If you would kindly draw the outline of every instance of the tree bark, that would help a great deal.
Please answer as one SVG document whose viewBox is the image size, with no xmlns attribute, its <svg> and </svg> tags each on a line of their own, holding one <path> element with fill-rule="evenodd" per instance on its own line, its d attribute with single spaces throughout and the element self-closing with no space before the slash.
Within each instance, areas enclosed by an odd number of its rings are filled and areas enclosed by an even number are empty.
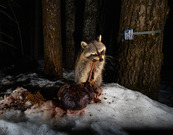
<svg viewBox="0 0 173 135">
<path fill-rule="evenodd" d="M 61 8 L 60 4 L 60 0 L 42 0 L 43 19 L 43 29 L 44 47 L 44 72 L 49 75 L 56 77 L 61 77 L 63 76 L 62 71 L 62 55 L 61 36 L 61 21 L 60 8 Z"/>
<path fill-rule="evenodd" d="M 65 12 L 66 28 L 66 42 L 65 40 L 66 44 L 66 51 L 65 49 L 66 57 L 66 69 L 74 69 L 75 57 L 75 44 L 74 39 L 75 23 L 75 13 L 76 9 L 75 4 L 75 0 L 66 0 L 65 3 Z"/>
<path fill-rule="evenodd" d="M 118 41 L 120 47 L 119 50 L 119 74 L 118 83 L 128 88 L 139 91 L 154 99 L 157 99 L 159 87 L 160 76 L 161 66 L 163 59 L 162 47 L 163 41 L 163 32 L 159 33 L 142 35 L 134 35 L 134 40 L 124 40 L 124 36 L 119 36 Z M 137 0 L 122 0 L 121 12 L 120 21 L 120 26 L 119 33 L 123 34 L 125 29 L 133 29 L 134 32 L 164 30 L 164 27 L 168 10 L 167 0 L 144 0 L 146 1 L 141 0 L 135 1 Z"/>
<path fill-rule="evenodd" d="M 98 14 L 96 13 L 98 13 L 97 8 L 98 10 L 98 0 L 85 0 L 85 5 L 84 20 L 83 36 L 83 40 L 87 42 L 91 42 L 90 41 L 95 39 L 96 37 L 96 30 L 97 18 Z"/>
</svg>

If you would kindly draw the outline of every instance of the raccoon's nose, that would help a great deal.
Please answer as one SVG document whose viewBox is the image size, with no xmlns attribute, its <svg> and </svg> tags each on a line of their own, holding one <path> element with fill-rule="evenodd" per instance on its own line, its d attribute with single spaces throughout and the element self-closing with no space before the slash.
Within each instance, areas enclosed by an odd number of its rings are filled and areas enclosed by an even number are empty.
<svg viewBox="0 0 173 135">
<path fill-rule="evenodd" d="M 103 60 L 103 58 L 100 58 L 99 61 L 102 62 Z"/>
</svg>

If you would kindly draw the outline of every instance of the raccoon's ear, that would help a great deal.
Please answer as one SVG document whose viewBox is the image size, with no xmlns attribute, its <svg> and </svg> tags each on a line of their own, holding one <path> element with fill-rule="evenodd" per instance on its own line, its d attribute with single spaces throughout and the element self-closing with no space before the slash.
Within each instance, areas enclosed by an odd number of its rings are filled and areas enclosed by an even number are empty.
<svg viewBox="0 0 173 135">
<path fill-rule="evenodd" d="M 81 44 L 82 48 L 86 48 L 88 46 L 86 42 L 82 41 L 81 40 Z"/>
<path fill-rule="evenodd" d="M 101 42 L 102 37 L 103 36 L 99 35 L 98 41 Z"/>
</svg>

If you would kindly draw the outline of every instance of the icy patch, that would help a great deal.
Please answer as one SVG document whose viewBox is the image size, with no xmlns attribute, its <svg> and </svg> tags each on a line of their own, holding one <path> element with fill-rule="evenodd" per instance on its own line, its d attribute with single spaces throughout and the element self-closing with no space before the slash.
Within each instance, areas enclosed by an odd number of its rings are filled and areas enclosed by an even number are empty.
<svg viewBox="0 0 173 135">
<path fill-rule="evenodd" d="M 11 80 L 12 78 L 13 77 L 9 75 L 3 78 L 2 79 L 0 82 L 2 83 L 0 84 L 7 85 L 12 84 Z"/>
<path fill-rule="evenodd" d="M 32 123 L 32 121 L 22 122 L 13 123 L 8 121 L 0 120 L 0 134 L 3 135 L 67 135 L 67 134 L 62 132 L 51 129 L 51 127 L 50 126 L 46 124 L 42 124 Z"/>
<path fill-rule="evenodd" d="M 46 134 L 50 135 L 61 134 L 73 134 L 78 133 L 81 131 L 88 131 L 89 133 L 98 134 L 106 134 L 110 135 L 117 134 L 127 134 L 123 129 L 130 128 L 141 129 L 145 128 L 154 129 L 171 129 L 173 126 L 173 108 L 169 107 L 165 105 L 155 101 L 140 93 L 125 88 L 117 84 L 113 83 L 112 84 L 103 85 L 103 93 L 100 98 L 101 99 L 101 103 L 90 104 L 82 110 L 78 111 L 65 111 L 60 108 L 55 106 L 51 101 L 47 101 L 40 104 L 37 104 L 28 109 L 23 112 L 16 110 L 11 109 L 7 112 L 3 112 L 0 116 L 0 129 L 4 132 L 11 134 L 15 131 L 15 134 L 23 134 L 25 131 L 28 135 L 35 134 Z"/>
<path fill-rule="evenodd" d="M 45 78 L 41 78 L 35 73 L 30 73 L 28 74 L 21 74 L 16 77 L 18 79 L 15 81 L 20 82 L 24 82 L 28 81 L 28 85 L 35 86 L 37 86 L 41 88 L 44 87 L 52 87 L 56 85 L 57 84 L 61 84 L 65 83 L 60 80 L 52 81 Z"/>
<path fill-rule="evenodd" d="M 66 79 L 70 80 L 74 80 L 74 70 L 70 71 L 67 71 L 63 69 L 63 77 Z"/>
<path fill-rule="evenodd" d="M 38 78 L 36 79 L 32 79 L 31 81 L 31 85 L 34 86 L 38 86 L 42 88 L 43 87 L 51 87 L 55 86 L 56 82 L 57 83 L 63 84 L 63 82 L 59 80 L 55 81 L 51 81 L 47 79 Z"/>
<path fill-rule="evenodd" d="M 52 80 L 46 79 L 48 78 L 42 78 L 44 77 L 40 76 L 36 73 L 23 73 L 25 74 L 21 74 L 14 76 L 12 76 L 8 75 L 1 78 L 3 79 L 0 79 L 0 88 L 2 87 L 6 88 L 5 87 L 11 88 L 9 87 L 16 86 L 21 86 L 25 87 L 29 86 L 30 87 L 43 88 L 54 87 L 58 88 L 64 84 L 64 79 Z M 63 75 L 66 80 L 73 81 L 74 79 L 74 71 L 65 71 L 64 70 Z M 0 94 L 2 94 L 1 92 Z"/>
<path fill-rule="evenodd" d="M 30 73 L 28 74 L 20 74 L 17 76 L 16 77 L 17 81 L 16 79 L 17 82 L 21 82 L 25 81 L 29 79 L 38 78 L 37 74 L 35 73 Z"/>
</svg>

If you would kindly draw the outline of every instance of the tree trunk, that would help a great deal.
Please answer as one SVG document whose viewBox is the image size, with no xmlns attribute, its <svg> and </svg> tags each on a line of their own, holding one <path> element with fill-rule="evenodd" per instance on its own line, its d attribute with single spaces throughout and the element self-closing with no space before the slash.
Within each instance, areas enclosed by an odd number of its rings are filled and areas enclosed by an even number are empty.
<svg viewBox="0 0 173 135">
<path fill-rule="evenodd" d="M 44 72 L 49 75 L 57 77 L 61 77 L 63 76 L 62 71 L 62 55 L 61 36 L 61 25 L 60 4 L 60 0 L 42 0 L 43 19 L 43 29 L 44 47 Z"/>
<path fill-rule="evenodd" d="M 90 41 L 95 39 L 96 37 L 96 30 L 97 18 L 98 14 L 97 16 L 98 10 L 97 12 L 98 6 L 98 0 L 85 0 L 85 5 L 84 20 L 83 36 L 83 40 L 87 42 L 91 42 Z"/>
<path fill-rule="evenodd" d="M 124 40 L 124 36 L 119 36 L 118 42 L 120 46 L 119 51 L 119 74 L 118 83 L 128 88 L 139 91 L 154 99 L 157 99 L 159 87 L 160 76 L 161 66 L 163 59 L 162 47 L 163 39 L 163 32 L 159 33 L 138 35 L 134 35 L 134 40 Z M 164 27 L 168 10 L 167 0 L 137 0 L 139 1 L 131 0 L 122 0 L 121 12 L 120 21 L 120 26 L 119 33 L 123 34 L 125 29 L 133 29 L 134 32 L 164 30 Z"/>
<path fill-rule="evenodd" d="M 66 0 L 65 3 L 65 16 L 66 22 L 65 20 L 66 24 L 66 42 L 65 40 L 66 44 L 66 51 L 65 49 L 66 57 L 66 69 L 74 69 L 75 57 L 75 44 L 74 39 L 75 23 L 75 10 L 76 12 L 75 5 L 75 0 Z"/>
</svg>

